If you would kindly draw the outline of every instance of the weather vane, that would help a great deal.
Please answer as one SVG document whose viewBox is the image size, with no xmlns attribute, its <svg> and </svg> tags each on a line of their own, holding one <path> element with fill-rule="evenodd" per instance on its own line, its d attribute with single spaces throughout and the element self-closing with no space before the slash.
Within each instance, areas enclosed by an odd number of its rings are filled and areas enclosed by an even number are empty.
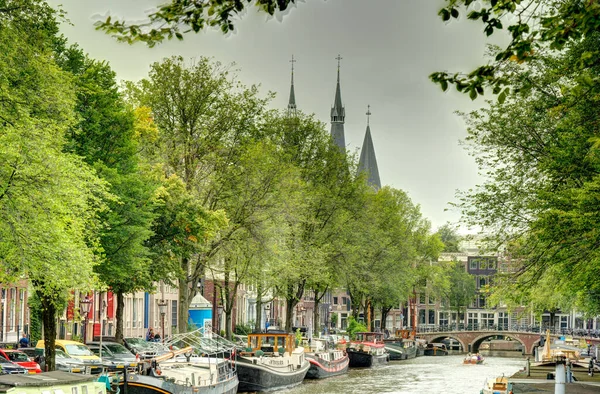
<svg viewBox="0 0 600 394">
<path fill-rule="evenodd" d="M 369 125 L 369 118 L 371 114 L 370 107 L 370 105 L 368 105 L 368 109 L 366 113 L 367 117 L 367 125 Z"/>
</svg>

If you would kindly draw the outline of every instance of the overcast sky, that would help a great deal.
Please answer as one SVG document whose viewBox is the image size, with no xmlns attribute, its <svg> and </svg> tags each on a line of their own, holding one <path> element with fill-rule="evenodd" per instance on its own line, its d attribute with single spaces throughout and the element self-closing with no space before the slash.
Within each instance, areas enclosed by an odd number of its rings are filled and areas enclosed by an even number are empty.
<svg viewBox="0 0 600 394">
<path fill-rule="evenodd" d="M 366 127 L 366 107 L 371 104 L 371 128 L 382 184 L 405 190 L 436 228 L 446 222 L 459 222 L 459 212 L 447 211 L 457 189 L 464 190 L 481 183 L 474 161 L 458 143 L 466 136 L 464 123 L 453 111 L 472 109 L 484 104 L 481 99 L 475 102 L 454 92 L 444 93 L 427 78 L 432 71 L 469 71 L 482 62 L 485 42 L 480 24 L 468 21 L 445 24 L 437 15 L 443 0 L 304 0 L 282 18 L 270 18 L 252 9 L 236 24 L 237 32 L 226 36 L 213 30 L 186 35 L 183 42 L 171 41 L 150 49 L 141 44 L 132 45 L 121 44 L 103 33 L 94 30 L 93 22 L 106 16 L 140 19 L 158 0 L 49 0 L 50 5 L 62 4 L 73 26 L 63 25 L 62 32 L 73 42 L 77 42 L 92 58 L 109 61 L 119 80 L 139 80 L 147 75 L 150 64 L 172 55 L 181 55 L 186 58 L 209 56 L 223 63 L 236 63 L 241 81 L 247 85 L 260 84 L 263 92 L 272 91 L 278 93 L 272 107 L 286 108 L 289 92 L 291 55 L 295 57 L 295 88 L 298 110 L 314 114 L 329 126 L 330 109 L 334 99 L 337 62 L 334 57 L 341 54 L 341 92 L 346 111 L 345 133 L 348 149 L 354 153 L 361 147 Z"/>
</svg>

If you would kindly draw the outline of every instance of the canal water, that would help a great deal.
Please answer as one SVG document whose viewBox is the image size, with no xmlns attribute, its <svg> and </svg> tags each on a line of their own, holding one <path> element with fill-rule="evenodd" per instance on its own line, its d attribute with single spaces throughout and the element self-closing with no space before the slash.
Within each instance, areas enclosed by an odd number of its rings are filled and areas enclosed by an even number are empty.
<svg viewBox="0 0 600 394">
<path fill-rule="evenodd" d="M 351 369 L 347 375 L 314 381 L 305 380 L 300 386 L 285 390 L 277 391 L 277 393 L 296 394 L 345 394 L 354 393 L 358 394 L 383 393 L 426 394 L 479 394 L 487 378 L 493 378 L 504 375 L 510 376 L 519 370 L 524 368 L 526 363 L 525 358 L 487 357 L 482 365 L 462 365 L 464 355 L 450 355 L 437 357 L 418 357 L 410 360 L 390 362 L 387 366 L 370 369 Z"/>
</svg>

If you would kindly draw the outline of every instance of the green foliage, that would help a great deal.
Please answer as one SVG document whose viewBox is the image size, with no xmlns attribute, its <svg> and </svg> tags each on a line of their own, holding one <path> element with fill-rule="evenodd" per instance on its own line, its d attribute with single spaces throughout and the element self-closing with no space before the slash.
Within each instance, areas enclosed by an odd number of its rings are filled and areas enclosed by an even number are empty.
<svg viewBox="0 0 600 394">
<path fill-rule="evenodd" d="M 254 323 L 250 322 L 247 324 L 242 324 L 244 323 L 236 324 L 235 328 L 234 333 L 238 335 L 247 335 L 253 332 L 253 324 Z"/>
<path fill-rule="evenodd" d="M 462 237 L 458 235 L 456 227 L 453 227 L 450 223 L 446 223 L 446 224 L 440 227 L 436 232 L 439 236 L 444 245 L 444 248 L 442 252 L 449 253 L 456 253 L 461 252 L 460 248 L 460 244 Z"/>
<path fill-rule="evenodd" d="M 504 30 L 510 35 L 511 41 L 506 47 L 496 52 L 493 63 L 481 66 L 466 74 L 461 73 L 435 72 L 429 76 L 432 81 L 439 84 L 443 90 L 447 90 L 449 84 L 454 84 L 458 91 L 467 94 L 473 99 L 484 94 L 484 88 L 490 89 L 493 94 L 498 96 L 499 104 L 503 103 L 510 92 L 519 92 L 518 88 L 511 84 L 512 63 L 521 67 L 554 51 L 560 51 L 572 44 L 594 35 L 600 27 L 600 9 L 595 1 L 563 0 L 508 0 L 504 1 L 490 0 L 477 1 L 471 0 L 446 0 L 447 5 L 438 12 L 443 21 L 449 21 L 465 14 L 467 19 L 482 22 L 485 35 L 489 36 L 499 30 Z M 580 54 L 574 66 L 577 71 L 584 71 L 595 67 L 598 63 L 600 52 L 595 50 Z"/>
<path fill-rule="evenodd" d="M 597 148 L 598 99 L 600 90 L 597 67 L 582 72 L 577 66 L 582 53 L 600 50 L 599 35 L 589 35 L 581 42 L 572 46 L 566 52 L 532 60 L 525 69 L 516 74 L 511 82 L 517 89 L 526 86 L 529 92 L 526 96 L 511 96 L 503 103 L 493 103 L 490 108 L 479 110 L 465 116 L 468 123 L 467 142 L 480 167 L 490 179 L 475 190 L 463 194 L 459 205 L 468 224 L 479 226 L 494 236 L 491 240 L 496 247 L 503 245 L 505 259 L 509 261 L 514 274 L 499 284 L 507 286 L 503 296 L 512 294 L 514 301 L 520 303 L 536 302 L 534 291 L 538 283 L 556 283 L 555 291 L 563 304 L 576 304 L 590 312 L 598 309 L 596 302 L 588 302 L 597 298 L 600 288 L 596 279 L 600 273 L 600 262 L 596 247 L 598 240 L 597 229 L 599 224 L 597 218 L 600 163 Z"/>
<path fill-rule="evenodd" d="M 356 335 L 356 333 L 360 332 L 364 332 L 368 331 L 366 325 L 361 322 L 358 322 L 354 317 L 350 316 L 348 319 L 348 326 L 346 331 L 347 333 L 350 337 L 350 339 L 355 339 Z"/>
<path fill-rule="evenodd" d="M 286 10 L 290 4 L 295 4 L 296 0 L 203 0 L 181 1 L 173 0 L 169 3 L 160 5 L 157 10 L 149 14 L 147 22 L 132 24 L 124 21 L 114 20 L 109 15 L 104 22 L 96 22 L 96 29 L 104 31 L 121 41 L 129 43 L 143 42 L 152 47 L 166 39 L 174 39 L 183 40 L 183 34 L 190 32 L 197 33 L 207 27 L 214 27 L 226 33 L 234 30 L 233 18 L 242 15 L 252 5 L 269 15 Z"/>
<path fill-rule="evenodd" d="M 447 274 L 449 281 L 446 291 L 444 295 L 449 301 L 449 307 L 453 310 L 459 312 L 466 312 L 466 310 L 475 296 L 476 292 L 476 287 L 475 278 L 467 272 L 464 265 L 457 261 L 451 262 L 447 268 Z"/>
</svg>

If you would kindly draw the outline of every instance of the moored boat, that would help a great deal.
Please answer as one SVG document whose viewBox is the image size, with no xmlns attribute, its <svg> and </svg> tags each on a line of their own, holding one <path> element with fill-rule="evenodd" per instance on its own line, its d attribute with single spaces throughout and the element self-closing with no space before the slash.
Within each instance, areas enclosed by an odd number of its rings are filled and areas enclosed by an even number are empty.
<svg viewBox="0 0 600 394">
<path fill-rule="evenodd" d="M 239 352 L 234 361 L 238 376 L 239 382 L 238 392 L 254 392 L 269 391 L 294 386 L 301 383 L 305 377 L 310 365 L 305 356 L 304 348 L 295 346 L 295 335 L 284 333 L 267 333 L 265 334 L 249 334 L 247 346 L 243 352 Z"/>
<path fill-rule="evenodd" d="M 155 358 L 145 362 L 146 366 L 143 370 L 143 374 L 136 374 L 125 372 L 123 378 L 118 381 L 120 392 L 125 392 L 129 394 L 235 394 L 238 389 L 238 380 L 237 375 L 229 361 L 222 358 L 212 357 L 193 357 L 193 361 L 186 361 L 175 357 L 186 354 L 186 360 L 190 360 L 194 348 L 186 347 Z"/>
<path fill-rule="evenodd" d="M 305 355 L 310 364 L 309 369 L 305 377 L 307 379 L 319 379 L 344 374 L 348 372 L 349 364 L 349 358 L 344 350 L 336 349 L 329 349 L 326 341 L 318 339 L 313 339 L 313 344 L 315 344 L 315 351 Z"/>
<path fill-rule="evenodd" d="M 371 332 L 364 332 L 360 333 L 356 333 L 356 340 L 351 341 L 348 345 L 346 351 L 349 357 L 350 365 L 349 363 L 350 368 L 366 368 L 384 364 L 389 361 L 389 354 L 386 350 L 383 340 L 383 334 Z"/>
<path fill-rule="evenodd" d="M 448 354 L 446 347 L 443 343 L 428 343 L 425 348 L 424 351 L 424 355 L 427 356 L 444 356 Z"/>
<path fill-rule="evenodd" d="M 485 383 L 484 387 L 481 391 L 481 394 L 508 394 L 512 392 L 512 388 L 506 377 L 502 376 L 503 377 L 499 377 L 492 379 L 488 379 Z"/>
<path fill-rule="evenodd" d="M 56 393 L 83 393 L 106 394 L 106 384 L 97 381 L 97 376 L 76 374 L 60 371 L 54 371 L 41 374 L 32 375 L 26 374 L 15 375 L 15 374 L 0 376 L 0 393 L 5 394 L 33 394 Z"/>
<path fill-rule="evenodd" d="M 393 339 L 388 339 L 384 340 L 385 347 L 390 357 L 390 361 L 411 359 L 416 357 L 417 353 L 417 348 L 416 343 L 413 339 L 405 338 L 395 338 Z"/>
<path fill-rule="evenodd" d="M 479 354 L 479 353 L 471 355 L 469 352 L 463 361 L 463 364 L 474 364 L 472 365 L 478 364 L 482 364 L 484 361 L 484 357 Z"/>
</svg>

